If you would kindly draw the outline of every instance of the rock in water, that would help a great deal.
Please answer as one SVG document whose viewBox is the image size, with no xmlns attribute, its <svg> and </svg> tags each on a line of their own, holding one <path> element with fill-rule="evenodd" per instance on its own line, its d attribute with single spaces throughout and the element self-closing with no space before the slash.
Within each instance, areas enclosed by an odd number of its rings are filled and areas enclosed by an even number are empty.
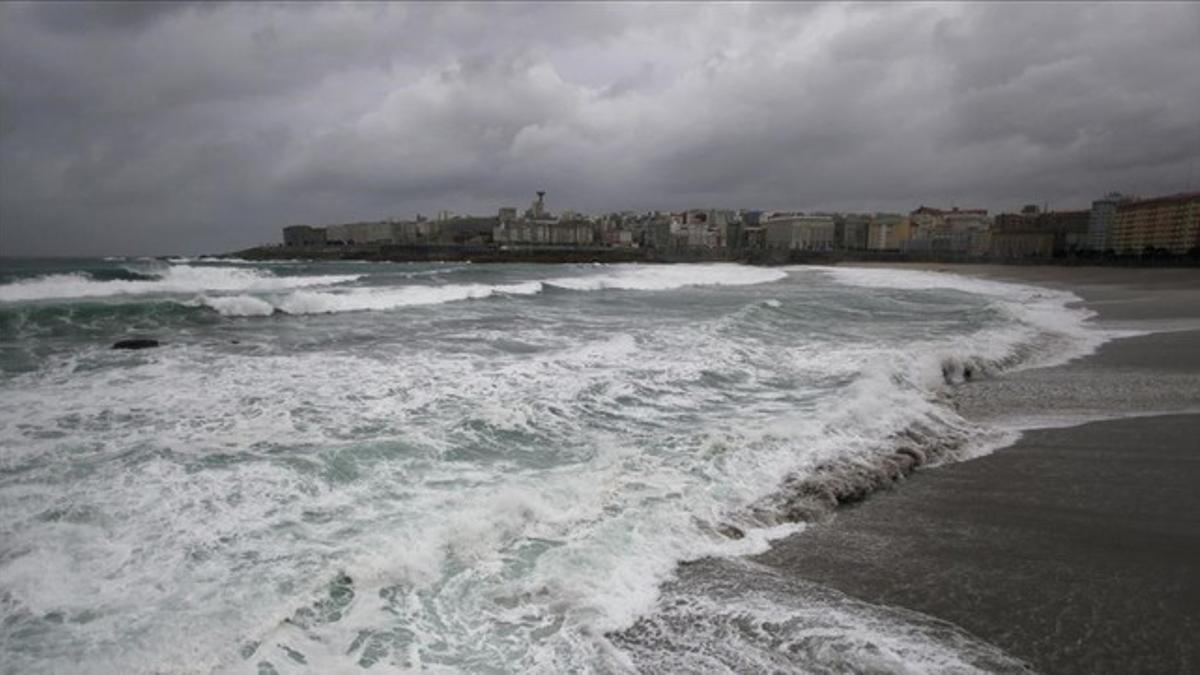
<svg viewBox="0 0 1200 675">
<path fill-rule="evenodd" d="M 119 340 L 112 345 L 112 349 L 124 349 L 131 350 L 151 348 L 161 346 L 158 340 L 146 338 L 129 339 Z"/>
</svg>

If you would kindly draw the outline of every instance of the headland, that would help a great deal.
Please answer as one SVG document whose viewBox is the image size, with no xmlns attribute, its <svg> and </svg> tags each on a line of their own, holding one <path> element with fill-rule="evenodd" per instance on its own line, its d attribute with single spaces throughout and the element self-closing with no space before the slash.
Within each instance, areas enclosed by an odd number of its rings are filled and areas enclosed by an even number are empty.
<svg viewBox="0 0 1200 675">
<path fill-rule="evenodd" d="M 567 209 L 555 215 L 548 210 L 544 191 L 538 191 L 529 209 L 520 214 L 515 207 L 500 207 L 495 216 L 461 216 L 446 211 L 433 220 L 422 217 L 324 225 L 290 225 L 282 229 L 282 244 L 264 245 L 229 254 L 246 259 L 346 259 L 421 262 L 432 260 L 527 263 L 728 261 L 760 264 L 831 263 L 842 261 L 910 262 L 988 262 L 1079 265 L 1200 266 L 1200 191 L 1142 199 L 1113 193 L 1093 202 L 1090 209 L 1050 211 L 1028 204 L 1018 212 L 990 215 L 984 208 L 939 208 L 922 205 L 909 213 L 798 212 L 777 210 L 693 208 L 680 211 L 616 212 L 594 215 Z"/>
</svg>

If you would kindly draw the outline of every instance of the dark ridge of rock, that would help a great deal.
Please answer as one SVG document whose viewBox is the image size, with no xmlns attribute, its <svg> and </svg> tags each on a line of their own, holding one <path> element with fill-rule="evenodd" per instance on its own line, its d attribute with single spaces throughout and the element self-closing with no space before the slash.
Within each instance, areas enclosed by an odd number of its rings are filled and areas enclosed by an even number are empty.
<svg viewBox="0 0 1200 675">
<path fill-rule="evenodd" d="M 909 456 L 912 460 L 912 467 L 915 468 L 922 465 L 926 462 L 926 457 L 924 452 L 918 448 L 906 447 L 902 447 L 896 450 L 897 454 Z"/>
<path fill-rule="evenodd" d="M 815 523 L 827 521 L 838 508 L 861 502 L 877 491 L 887 489 L 904 480 L 921 466 L 936 464 L 960 451 L 970 440 L 965 431 L 953 429 L 936 430 L 923 423 L 916 423 L 894 434 L 888 443 L 873 458 L 862 460 L 840 460 L 819 464 L 803 475 L 792 475 L 784 478 L 777 492 L 753 505 L 732 523 L 722 523 L 715 530 L 726 536 L 727 528 L 744 532 L 743 528 L 784 523 Z"/>
<path fill-rule="evenodd" d="M 743 539 L 745 535 L 744 531 L 736 526 L 726 524 L 718 527 L 717 531 L 724 536 L 730 539 L 737 540 Z"/>
<path fill-rule="evenodd" d="M 111 348 L 113 349 L 136 350 L 157 347 L 161 344 L 158 340 L 146 338 L 122 339 L 114 343 Z"/>
</svg>

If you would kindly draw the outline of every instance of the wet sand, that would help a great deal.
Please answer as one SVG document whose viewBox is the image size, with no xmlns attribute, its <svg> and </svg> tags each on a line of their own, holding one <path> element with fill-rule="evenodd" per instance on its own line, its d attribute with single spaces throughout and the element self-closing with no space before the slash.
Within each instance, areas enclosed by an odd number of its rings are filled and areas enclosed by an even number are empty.
<svg viewBox="0 0 1200 675">
<path fill-rule="evenodd" d="M 1047 673 L 1198 672 L 1200 660 L 1195 638 L 1200 631 L 1200 426 L 1200 270 L 1183 270 L 925 265 L 920 267 L 1068 289 L 1081 296 L 1106 328 L 1166 331 L 1108 342 L 1094 355 L 1059 367 L 1025 371 L 965 385 L 959 394 L 963 414 L 989 423 L 1024 427 L 1058 425 L 1025 432 L 1019 443 L 977 460 L 919 470 L 899 485 L 781 542 L 755 560 L 802 579 L 825 585 L 870 603 L 907 608 L 951 622 Z M 1079 424 L 1113 415 L 1134 416 Z"/>
</svg>

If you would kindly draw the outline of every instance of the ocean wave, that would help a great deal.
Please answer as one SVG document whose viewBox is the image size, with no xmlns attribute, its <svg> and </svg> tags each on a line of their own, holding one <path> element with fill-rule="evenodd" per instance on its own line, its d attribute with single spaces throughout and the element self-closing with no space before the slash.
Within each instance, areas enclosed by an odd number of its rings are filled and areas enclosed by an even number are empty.
<svg viewBox="0 0 1200 675">
<path fill-rule="evenodd" d="M 226 316 L 264 316 L 279 312 L 296 315 L 389 310 L 412 306 L 433 305 L 464 300 L 488 298 L 497 295 L 533 295 L 542 291 L 542 283 L 534 282 L 495 285 L 475 284 L 454 284 L 439 286 L 412 286 L 377 288 L 356 288 L 338 292 L 326 291 L 296 291 L 278 298 L 265 298 L 246 295 L 219 297 L 201 296 L 190 303 L 209 307 Z"/>
<path fill-rule="evenodd" d="M 728 286 L 751 285 L 773 282 L 787 277 L 787 272 L 777 269 L 723 263 L 695 265 L 625 265 L 609 267 L 606 273 L 585 276 L 556 278 L 544 281 L 547 285 L 577 291 L 589 291 L 609 289 L 632 290 L 671 290 L 691 286 Z"/>
<path fill-rule="evenodd" d="M 608 290 L 640 290 L 651 291 L 672 290 L 689 286 L 726 286 L 760 284 L 779 280 L 788 276 L 784 271 L 733 265 L 719 264 L 688 266 L 624 266 L 599 274 L 528 281 L 505 284 L 458 284 L 357 288 L 334 291 L 296 291 L 280 297 L 264 297 L 245 295 L 230 297 L 201 296 L 190 303 L 209 307 L 227 316 L 265 316 L 277 312 L 299 315 L 365 311 L 384 311 L 413 306 L 431 305 L 497 296 L 536 295 L 546 287 L 581 292 Z M 445 270 L 432 270 L 404 274 L 406 278 L 447 273 L 463 269 L 453 266 Z"/>
<path fill-rule="evenodd" d="M 85 300 L 78 302 L 67 302 L 44 304 L 19 304 L 0 306 L 0 340 L 34 340 L 49 337 L 77 338 L 84 337 L 105 339 L 134 330 L 152 332 L 183 324 L 200 325 L 214 321 L 204 312 L 169 301 L 105 302 Z"/>
<path fill-rule="evenodd" d="M 88 277 L 95 281 L 153 281 L 161 279 L 163 275 L 147 270 L 139 270 L 126 267 L 110 267 L 108 268 L 99 268 L 84 270 Z"/>
<path fill-rule="evenodd" d="M 663 591 L 683 560 L 758 552 L 810 518 L 804 507 L 852 500 L 899 477 L 914 464 L 966 457 L 998 439 L 957 415 L 946 393 L 967 377 L 964 363 L 1010 368 L 1072 349 L 1082 314 L 1067 313 L 1061 323 L 1008 308 L 938 333 L 914 314 L 898 338 L 867 334 L 844 340 L 819 313 L 790 314 L 809 289 L 782 283 L 751 299 L 749 313 L 702 301 L 680 322 L 630 303 L 630 316 L 605 324 L 578 302 L 581 321 L 564 322 L 529 303 L 529 321 L 471 324 L 471 340 L 486 344 L 490 336 L 539 345 L 539 350 L 465 352 L 444 348 L 463 328 L 380 335 L 371 348 L 288 349 L 261 353 L 196 344 L 154 352 L 113 370 L 123 355 L 100 349 L 45 374 L 23 376 L 0 402 L 0 412 L 23 423 L 0 429 L 10 466 L 41 466 L 39 492 L 60 472 L 69 491 L 58 505 L 11 499 L 24 510 L 14 524 L 104 516 L 120 526 L 74 528 L 5 569 L 19 625 L 68 633 L 114 664 L 195 670 L 197 650 L 230 670 L 251 663 L 326 671 L 368 668 L 468 670 L 485 662 L 513 672 L 577 670 L 615 661 L 613 670 L 715 668 L 731 663 L 713 640 L 748 625 L 771 642 L 765 649 L 749 635 L 741 670 L 822 666 L 887 670 L 905 663 L 970 667 L 958 641 L 861 619 L 865 609 L 845 603 L 795 604 L 793 589 L 720 592 L 703 584 Z M 549 282 L 301 290 L 270 297 L 239 293 L 196 300 L 216 311 L 251 313 L 355 311 L 541 291 Z M 77 616 L 98 606 L 113 608 L 115 620 L 147 620 L 147 636 L 132 647 L 122 633 L 99 645 L 94 623 L 43 624 L 52 611 Z M 711 282 L 722 275 L 684 268 L 665 279 L 660 268 L 599 267 L 591 277 L 662 289 Z M 627 641 L 612 633 L 640 625 L 676 643 Z M 821 300 L 871 303 L 871 294 L 842 290 Z M 776 645 L 817 650 L 794 658 Z M 604 281 L 569 290 L 623 288 Z M 120 602 L 136 593 L 138 616 Z"/>
<path fill-rule="evenodd" d="M 157 278 L 148 279 L 116 278 L 99 280 L 86 273 L 78 272 L 40 276 L 0 285 L 0 302 L 9 302 L 169 293 L 193 293 L 209 291 L 226 291 L 259 292 L 318 286 L 326 286 L 358 280 L 364 276 L 359 274 L 296 276 L 279 276 L 252 269 L 210 266 L 172 265 L 163 269 Z M 127 270 L 129 274 L 142 274 Z"/>
<path fill-rule="evenodd" d="M 947 272 L 846 267 L 804 267 L 788 269 L 817 271 L 844 285 L 910 291 L 955 291 L 991 298 L 995 309 L 1011 319 L 1003 330 L 1017 335 L 998 336 L 995 330 L 988 334 L 993 344 L 985 344 L 988 353 L 984 355 L 970 353 L 970 349 L 960 349 L 945 360 L 946 375 L 963 379 L 988 372 L 1057 365 L 1091 354 L 1103 343 L 1115 338 L 1136 334 L 1132 331 L 1102 330 L 1090 324 L 1096 313 L 1082 306 L 1083 299 L 1071 292 L 1018 283 L 987 280 Z M 1039 334 L 1035 340 L 1029 335 L 1031 331 Z"/>
<path fill-rule="evenodd" d="M 883 341 L 851 351 L 832 349 L 822 356 L 821 371 L 854 373 L 850 382 L 813 414 L 824 426 L 818 437 L 832 452 L 808 452 L 804 461 L 790 466 L 780 487 L 721 525 L 721 531 L 739 535 L 747 528 L 823 520 L 837 506 L 855 502 L 904 478 L 916 468 L 977 457 L 1013 443 L 1018 434 L 1010 429 L 993 428 L 964 419 L 953 406 L 954 389 L 973 380 L 1022 369 L 1058 365 L 1093 352 L 1100 344 L 1124 334 L 1090 325 L 1094 312 L 1072 306 L 1081 299 L 1071 293 L 1019 284 L 986 281 L 940 273 L 844 268 L 817 269 L 845 285 L 906 290 L 956 290 L 989 298 L 1000 321 L 971 333 L 907 341 L 898 346 Z M 785 421 L 762 430 L 767 436 L 796 437 L 800 434 Z"/>
<path fill-rule="evenodd" d="M 218 265 L 286 265 L 303 264 L 310 261 L 299 259 L 283 259 L 253 260 L 231 257 L 224 257 L 202 256 L 197 257 L 175 256 L 166 259 L 166 262 L 173 264 L 195 264 Z M 354 262 L 352 261 L 339 261 L 343 262 Z"/>
</svg>

